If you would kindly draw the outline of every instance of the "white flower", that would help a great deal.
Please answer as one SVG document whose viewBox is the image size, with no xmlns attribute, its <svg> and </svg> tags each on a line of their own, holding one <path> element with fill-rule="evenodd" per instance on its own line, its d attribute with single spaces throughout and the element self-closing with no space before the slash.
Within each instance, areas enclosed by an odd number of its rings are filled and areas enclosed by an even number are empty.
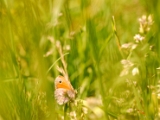
<svg viewBox="0 0 160 120">
<path fill-rule="evenodd" d="M 139 34 L 136 34 L 134 37 L 135 40 L 138 44 L 139 42 L 144 40 L 144 37 Z"/>
<path fill-rule="evenodd" d="M 134 65 L 131 61 L 123 59 L 122 61 L 121 59 L 121 64 L 122 64 L 124 68 L 128 68 Z"/>
<path fill-rule="evenodd" d="M 128 108 L 130 109 L 126 109 L 128 110 L 125 112 L 130 113 L 134 112 L 133 108 Z"/>
<path fill-rule="evenodd" d="M 132 49 L 132 50 L 136 48 L 138 46 L 136 44 L 130 43 L 126 43 L 122 45 L 121 48 L 124 49 Z"/>
<path fill-rule="evenodd" d="M 64 48 L 65 50 L 69 51 L 70 49 L 70 45 L 65 45 Z"/>
<path fill-rule="evenodd" d="M 71 119 L 70 117 L 71 120 L 76 120 L 76 113 L 77 112 L 73 111 L 71 113 L 70 111 L 70 115 Z"/>
<path fill-rule="evenodd" d="M 139 74 L 139 70 L 136 66 L 134 69 L 133 67 L 132 74 L 134 76 L 138 74 Z"/>
<path fill-rule="evenodd" d="M 126 49 L 131 48 L 132 43 L 131 45 L 131 43 L 126 43 L 124 44 L 120 47 Z"/>
<path fill-rule="evenodd" d="M 139 23 L 145 25 L 143 24 L 147 24 L 147 19 L 146 15 L 143 15 L 142 17 L 138 19 Z"/>
<path fill-rule="evenodd" d="M 120 76 L 124 76 L 128 74 L 129 72 L 130 67 L 132 67 L 134 65 L 131 61 L 123 59 L 122 61 L 121 59 L 121 64 L 122 64 L 124 69 L 121 71 Z"/>
<path fill-rule="evenodd" d="M 149 31 L 150 29 L 150 27 L 153 23 L 152 17 L 150 14 L 148 17 L 145 15 L 142 16 L 142 17 L 138 19 L 138 20 L 140 24 L 139 32 L 141 33 L 145 33 Z"/>
</svg>

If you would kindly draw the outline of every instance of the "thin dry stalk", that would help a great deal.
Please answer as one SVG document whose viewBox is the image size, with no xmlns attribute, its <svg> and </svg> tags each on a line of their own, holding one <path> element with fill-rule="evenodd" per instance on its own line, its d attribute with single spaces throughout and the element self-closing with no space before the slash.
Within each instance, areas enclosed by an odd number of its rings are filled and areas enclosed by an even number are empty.
<svg viewBox="0 0 160 120">
<path fill-rule="evenodd" d="M 56 46 L 60 55 L 61 61 L 63 66 L 61 67 L 57 66 L 57 70 L 68 80 L 69 80 L 67 69 L 67 63 L 65 62 L 64 55 L 62 49 L 62 47 L 60 41 L 57 41 L 57 42 Z"/>
</svg>

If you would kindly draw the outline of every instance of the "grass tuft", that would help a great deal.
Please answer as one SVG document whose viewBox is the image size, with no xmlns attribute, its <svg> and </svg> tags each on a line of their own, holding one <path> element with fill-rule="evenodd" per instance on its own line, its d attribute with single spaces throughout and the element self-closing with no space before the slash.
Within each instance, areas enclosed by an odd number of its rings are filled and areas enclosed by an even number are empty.
<svg viewBox="0 0 160 120">
<path fill-rule="evenodd" d="M 137 0 L 131 0 L 129 5 L 127 0 L 116 1 L 102 0 L 80 0 L 76 1 L 54 0 L 41 0 L 37 1 L 29 0 L 1 0 L 0 3 L 0 120 L 11 120 L 15 119 L 20 120 L 72 120 L 93 120 L 102 119 L 112 120 L 116 119 L 121 120 L 156 120 L 160 119 L 160 55 L 160 27 L 160 1 L 154 0 L 151 2 L 147 0 L 135 1 Z M 77 92 L 77 96 L 74 102 L 61 106 L 56 103 L 54 96 L 54 81 L 59 73 L 68 78 Z"/>
</svg>

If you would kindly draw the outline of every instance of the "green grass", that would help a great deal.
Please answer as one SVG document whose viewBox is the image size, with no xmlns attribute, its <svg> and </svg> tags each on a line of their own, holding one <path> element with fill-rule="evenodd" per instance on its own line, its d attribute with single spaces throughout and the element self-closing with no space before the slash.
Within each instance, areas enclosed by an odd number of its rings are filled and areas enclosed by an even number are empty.
<svg viewBox="0 0 160 120">
<path fill-rule="evenodd" d="M 107 0 L 44 0 L 1 0 L 0 3 L 0 120 L 54 120 L 68 119 L 79 120 L 95 120 L 99 119 L 116 120 L 160 120 L 160 43 L 160 16 L 160 2 L 156 0 L 151 1 L 147 0 L 132 0 L 129 2 L 126 0 L 115 1 Z M 57 66 L 63 66 L 59 49 L 57 46 L 60 43 L 67 67 L 67 72 L 73 86 L 77 91 L 76 105 L 72 103 L 61 106 L 58 105 L 54 97 L 54 79 L 60 74 L 57 69 Z M 151 15 L 154 23 L 150 26 L 150 30 L 143 26 L 144 32 L 139 32 L 140 24 L 138 20 L 144 15 L 148 16 Z M 140 34 L 144 39 L 137 43 L 134 38 L 135 34 Z M 127 42 L 128 47 L 124 48 Z"/>
</svg>

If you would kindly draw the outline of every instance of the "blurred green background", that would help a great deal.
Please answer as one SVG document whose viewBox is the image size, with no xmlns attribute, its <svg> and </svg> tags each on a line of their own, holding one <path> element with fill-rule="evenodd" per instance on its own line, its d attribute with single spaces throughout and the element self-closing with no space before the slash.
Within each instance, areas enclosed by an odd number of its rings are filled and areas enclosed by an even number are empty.
<svg viewBox="0 0 160 120">
<path fill-rule="evenodd" d="M 0 120 L 59 120 L 63 119 L 76 120 L 95 120 L 99 119 L 116 120 L 156 120 L 160 119 L 160 33 L 160 1 L 156 0 L 130 0 L 129 2 L 126 0 L 0 0 Z M 76 100 L 77 104 L 69 107 L 72 109 L 65 110 L 63 106 L 59 106 L 55 100 L 54 95 L 54 79 L 60 74 L 56 68 L 57 65 L 62 66 L 62 62 L 59 60 L 60 56 L 57 45 L 61 45 L 67 66 L 67 71 L 73 86 L 78 92 Z M 136 38 L 135 34 L 141 35 Z"/>
</svg>

